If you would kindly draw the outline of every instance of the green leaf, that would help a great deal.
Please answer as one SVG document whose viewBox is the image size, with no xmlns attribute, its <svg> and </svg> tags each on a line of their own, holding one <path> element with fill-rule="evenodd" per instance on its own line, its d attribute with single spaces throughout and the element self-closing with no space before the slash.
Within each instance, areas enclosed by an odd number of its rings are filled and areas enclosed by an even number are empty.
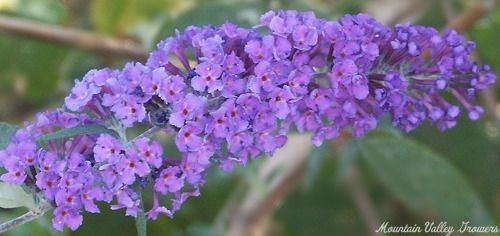
<svg viewBox="0 0 500 236">
<path fill-rule="evenodd" d="M 0 150 L 2 150 L 6 148 L 10 142 L 13 135 L 16 131 L 18 128 L 15 126 L 4 122 L 0 122 Z"/>
<path fill-rule="evenodd" d="M 68 128 L 62 129 L 55 132 L 44 135 L 39 137 L 37 141 L 39 142 L 44 141 L 48 141 L 61 139 L 71 137 L 73 137 L 77 135 L 88 134 L 97 134 L 106 133 L 112 135 L 116 137 L 117 136 L 115 132 L 102 125 L 96 124 L 88 124 L 90 125 L 85 125 Z"/>
<path fill-rule="evenodd" d="M 496 196 L 500 179 L 500 158 L 499 160 L 500 149 L 498 149 L 498 141 L 492 132 L 488 134 L 488 132 L 497 130 L 492 123 L 471 122 L 466 116 L 458 120 L 458 125 L 454 128 L 442 133 L 434 127 L 427 124 L 422 126 L 417 130 L 408 136 L 412 138 L 432 149 L 444 157 L 453 165 L 460 169 L 467 178 L 468 182 L 473 186 L 486 206 L 493 206 L 497 200 Z M 500 211 L 495 211 L 496 217 L 500 216 Z"/>
<path fill-rule="evenodd" d="M 477 224 L 491 224 L 492 221 L 475 192 L 461 173 L 443 158 L 424 146 L 414 141 L 396 136 L 388 135 L 371 135 L 359 141 L 359 146 L 362 156 L 375 175 L 396 198 L 413 211 L 423 213 L 432 213 L 452 224 L 459 224 L 462 220 Z"/>
<path fill-rule="evenodd" d="M 0 208 L 9 208 L 26 207 L 31 210 L 35 210 L 37 209 L 35 201 L 33 196 L 25 192 L 21 186 L 8 184 L 9 183 L 0 182 Z"/>
</svg>

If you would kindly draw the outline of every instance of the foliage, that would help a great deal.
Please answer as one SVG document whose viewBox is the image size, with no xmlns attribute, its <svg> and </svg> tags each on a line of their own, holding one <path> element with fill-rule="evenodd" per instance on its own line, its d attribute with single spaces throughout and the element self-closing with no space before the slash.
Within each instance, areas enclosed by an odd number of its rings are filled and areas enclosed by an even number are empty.
<svg viewBox="0 0 500 236">
<path fill-rule="evenodd" d="M 26 207 L 32 210 L 36 210 L 36 204 L 32 195 L 27 193 L 19 186 L 9 184 L 1 182 L 0 185 L 0 208 L 11 208 Z"/>
</svg>

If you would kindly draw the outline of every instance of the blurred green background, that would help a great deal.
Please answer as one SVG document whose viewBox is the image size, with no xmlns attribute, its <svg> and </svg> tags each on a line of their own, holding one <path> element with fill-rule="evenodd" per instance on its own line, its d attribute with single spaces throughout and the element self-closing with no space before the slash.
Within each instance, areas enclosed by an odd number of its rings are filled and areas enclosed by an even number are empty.
<svg viewBox="0 0 500 236">
<path fill-rule="evenodd" d="M 301 177 L 265 221 L 251 235 L 363 235 L 374 234 L 369 221 L 379 224 L 387 221 L 391 225 L 424 225 L 425 221 L 444 222 L 457 226 L 463 221 L 470 221 L 477 225 L 500 225 L 500 129 L 500 106 L 497 102 L 499 90 L 497 86 L 478 100 L 487 108 L 487 115 L 476 123 L 462 118 L 456 128 L 442 133 L 427 124 L 410 134 L 400 134 L 383 123 L 378 130 L 360 140 L 345 139 L 332 145 L 326 144 L 311 151 L 310 156 L 301 168 Z M 484 1 L 422 1 L 300 0 L 294 1 L 278 0 L 93 0 L 0 0 L 0 15 L 27 19 L 52 26 L 76 28 L 121 40 L 133 41 L 149 52 L 158 41 L 189 25 L 220 24 L 228 20 L 243 26 L 250 26 L 256 23 L 260 15 L 270 9 L 284 9 L 313 10 L 318 16 L 333 19 L 347 13 L 368 12 L 385 23 L 392 24 L 409 20 L 441 29 L 454 19 Z M 105 67 L 121 68 L 125 62 L 138 59 L 103 53 L 90 52 L 74 47 L 48 43 L 33 37 L 24 37 L 7 34 L 0 29 L 0 120 L 16 124 L 32 117 L 35 112 L 60 106 L 76 78 L 81 78 L 89 69 Z M 224 235 L 231 224 L 232 209 L 255 191 L 263 191 L 267 184 L 257 177 L 259 168 L 266 164 L 266 158 L 260 158 L 245 168 L 238 168 L 231 174 L 212 169 L 200 197 L 189 200 L 172 220 L 165 217 L 148 223 L 148 235 Z M 102 214 L 85 214 L 83 226 L 76 232 L 66 231 L 59 233 L 51 230 L 50 213 L 38 220 L 10 231 L 7 235 L 135 235 L 134 221 L 121 211 L 112 212 L 101 206 Z M 500 75 L 500 9 L 497 2 L 485 1 L 493 4 L 466 28 L 466 36 L 478 43 L 477 59 L 490 65 Z M 2 222 L 21 214 L 25 209 L 1 209 L 0 216 Z"/>
</svg>

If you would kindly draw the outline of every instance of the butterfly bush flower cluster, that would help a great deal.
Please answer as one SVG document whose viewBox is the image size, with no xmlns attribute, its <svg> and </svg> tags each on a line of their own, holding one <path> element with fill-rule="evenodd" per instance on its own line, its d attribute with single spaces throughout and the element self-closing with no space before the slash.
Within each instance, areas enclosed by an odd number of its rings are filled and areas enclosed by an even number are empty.
<svg viewBox="0 0 500 236">
<path fill-rule="evenodd" d="M 128 62 L 121 70 L 107 69 L 91 70 L 73 87 L 61 109 L 40 113 L 15 134 L 7 148 L 0 152 L 0 163 L 7 170 L 0 180 L 17 185 L 26 184 L 55 207 L 53 227 L 61 231 L 65 225 L 75 231 L 82 223 L 82 211 L 99 213 L 96 202 L 107 202 L 113 210 L 123 208 L 128 216 L 136 216 L 141 210 L 141 191 L 152 191 L 153 202 L 146 204 L 145 214 L 150 220 L 165 215 L 171 217 L 189 197 L 198 196 L 208 168 L 214 164 L 227 171 L 263 154 L 271 155 L 288 141 L 286 135 L 293 130 L 313 133 L 312 142 L 316 145 L 338 136 L 342 129 L 349 129 L 357 138 L 375 128 L 381 117 L 390 116 L 393 125 L 406 132 L 413 130 L 427 120 L 442 130 L 455 126 L 458 116 L 465 111 L 471 120 L 477 120 L 484 110 L 472 103 L 476 92 L 492 85 L 497 79 L 488 66 L 481 66 L 469 59 L 475 45 L 453 30 L 440 33 L 433 28 L 408 24 L 388 28 L 365 14 L 347 15 L 334 22 L 316 18 L 313 13 L 292 11 L 271 11 L 262 16 L 258 25 L 248 30 L 227 22 L 220 26 L 190 27 L 160 42 L 145 64 Z M 39 138 L 54 131 L 92 124 L 106 126 L 111 132 L 78 134 L 74 136 L 40 142 Z M 164 132 L 172 137 L 180 154 L 176 156 L 164 155 L 162 146 L 149 131 Z M 138 126 L 150 130 L 134 138 L 126 131 Z"/>
</svg>

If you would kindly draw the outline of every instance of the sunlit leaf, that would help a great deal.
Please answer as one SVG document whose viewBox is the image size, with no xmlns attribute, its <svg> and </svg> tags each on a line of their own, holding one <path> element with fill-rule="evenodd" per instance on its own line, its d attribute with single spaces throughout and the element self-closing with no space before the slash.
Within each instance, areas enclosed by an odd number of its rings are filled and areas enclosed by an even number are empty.
<svg viewBox="0 0 500 236">
<path fill-rule="evenodd" d="M 26 207 L 32 210 L 34 210 L 37 208 L 33 196 L 25 192 L 20 186 L 8 184 L 9 183 L 0 182 L 0 208 L 9 208 Z"/>
</svg>

